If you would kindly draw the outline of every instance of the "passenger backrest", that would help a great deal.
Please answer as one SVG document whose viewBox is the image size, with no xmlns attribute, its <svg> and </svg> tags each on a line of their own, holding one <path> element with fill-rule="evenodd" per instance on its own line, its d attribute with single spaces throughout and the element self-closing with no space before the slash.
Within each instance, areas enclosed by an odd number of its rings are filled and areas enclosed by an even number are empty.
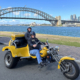
<svg viewBox="0 0 80 80">
<path fill-rule="evenodd" d="M 24 47 L 28 46 L 27 45 L 27 42 L 25 38 L 26 37 L 16 37 L 15 41 L 16 40 L 19 40 L 19 45 L 18 43 L 17 48 Z"/>
</svg>

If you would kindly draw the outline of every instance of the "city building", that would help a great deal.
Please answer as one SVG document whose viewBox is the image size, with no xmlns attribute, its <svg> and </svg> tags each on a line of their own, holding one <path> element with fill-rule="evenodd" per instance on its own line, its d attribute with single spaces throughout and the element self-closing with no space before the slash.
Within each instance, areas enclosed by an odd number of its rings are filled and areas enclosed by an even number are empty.
<svg viewBox="0 0 80 80">
<path fill-rule="evenodd" d="M 73 20 L 76 21 L 77 19 L 76 14 L 73 15 Z"/>
<path fill-rule="evenodd" d="M 29 25 L 31 26 L 35 26 L 38 25 L 34 22 L 33 22 Z"/>
<path fill-rule="evenodd" d="M 75 21 L 77 21 L 78 20 L 76 16 L 76 14 L 70 16 L 70 20 Z"/>
<path fill-rule="evenodd" d="M 80 21 L 80 15 L 78 18 L 78 21 Z"/>
<path fill-rule="evenodd" d="M 70 18 L 70 20 L 73 20 L 73 15 L 71 15 Z"/>
</svg>

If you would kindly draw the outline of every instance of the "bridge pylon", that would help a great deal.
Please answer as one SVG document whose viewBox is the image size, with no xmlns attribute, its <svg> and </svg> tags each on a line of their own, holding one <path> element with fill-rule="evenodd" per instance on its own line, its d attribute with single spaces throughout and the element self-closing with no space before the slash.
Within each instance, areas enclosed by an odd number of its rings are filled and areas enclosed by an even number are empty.
<svg viewBox="0 0 80 80">
<path fill-rule="evenodd" d="M 61 16 L 56 16 L 55 18 L 58 20 L 55 22 L 56 26 L 62 25 L 61 24 Z"/>
</svg>

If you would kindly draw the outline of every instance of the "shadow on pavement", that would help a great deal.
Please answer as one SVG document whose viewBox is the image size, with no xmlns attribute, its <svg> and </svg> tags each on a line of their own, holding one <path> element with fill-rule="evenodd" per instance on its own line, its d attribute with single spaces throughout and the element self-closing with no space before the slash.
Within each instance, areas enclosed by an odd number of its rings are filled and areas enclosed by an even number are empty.
<svg viewBox="0 0 80 80">
<path fill-rule="evenodd" d="M 15 68 L 20 68 L 28 65 L 32 66 L 30 65 L 38 65 L 37 60 L 35 59 L 30 60 L 26 59 L 22 59 L 24 60 L 20 60 Z"/>
</svg>

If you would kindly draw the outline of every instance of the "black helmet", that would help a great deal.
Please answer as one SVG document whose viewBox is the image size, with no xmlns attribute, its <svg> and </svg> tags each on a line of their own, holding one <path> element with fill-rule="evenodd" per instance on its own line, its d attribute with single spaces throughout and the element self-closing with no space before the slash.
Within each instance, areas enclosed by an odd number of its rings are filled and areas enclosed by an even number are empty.
<svg viewBox="0 0 80 80">
<path fill-rule="evenodd" d="M 35 32 L 33 30 L 31 33 L 30 31 L 30 36 L 33 35 L 35 36 Z"/>
<path fill-rule="evenodd" d="M 29 29 L 33 30 L 32 29 L 31 27 L 28 27 L 27 30 Z"/>
</svg>

